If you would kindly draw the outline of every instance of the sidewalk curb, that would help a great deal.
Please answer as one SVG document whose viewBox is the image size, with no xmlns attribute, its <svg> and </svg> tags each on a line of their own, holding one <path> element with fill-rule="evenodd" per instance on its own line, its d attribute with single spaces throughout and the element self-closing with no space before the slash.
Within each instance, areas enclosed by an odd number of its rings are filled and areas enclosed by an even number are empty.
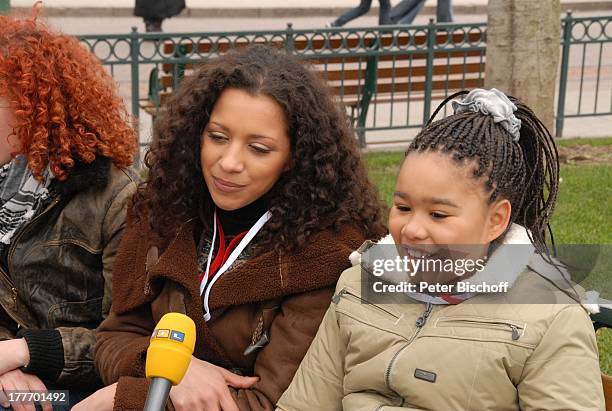
<svg viewBox="0 0 612 411">
<path fill-rule="evenodd" d="M 209 18 L 246 18 L 261 17 L 265 18 L 294 17 L 336 16 L 342 13 L 347 8 L 335 7 L 316 8 L 300 7 L 293 8 L 287 7 L 278 8 L 186 8 L 178 17 Z M 92 7 L 75 8 L 44 7 L 43 14 L 54 17 L 133 17 L 133 11 L 131 7 L 96 8 Z M 568 10 L 581 12 L 594 11 L 606 11 L 612 14 L 612 8 L 609 0 L 600 0 L 587 2 L 574 2 L 570 1 L 561 3 L 561 9 L 564 14 Z M 457 5 L 453 7 L 454 14 L 487 14 L 487 5 Z M 10 14 L 26 14 L 32 9 L 23 7 L 12 7 Z M 436 10 L 435 6 L 424 6 L 420 14 L 435 15 Z M 378 7 L 372 7 L 368 15 L 378 15 Z"/>
</svg>

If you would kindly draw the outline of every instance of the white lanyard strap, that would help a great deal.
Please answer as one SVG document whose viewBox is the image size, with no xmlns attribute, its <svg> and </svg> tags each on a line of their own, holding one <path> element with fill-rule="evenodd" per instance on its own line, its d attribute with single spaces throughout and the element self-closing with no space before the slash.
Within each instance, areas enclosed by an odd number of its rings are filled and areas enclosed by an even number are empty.
<svg viewBox="0 0 612 411">
<path fill-rule="evenodd" d="M 250 229 L 229 256 L 225 263 L 221 266 L 212 279 L 206 284 L 203 280 L 200 285 L 200 296 L 204 291 L 204 297 L 203 301 L 204 309 L 204 317 L 205 321 L 209 321 L 211 317 L 208 303 L 211 290 L 214 284 L 227 270 L 234 262 L 265 224 L 271 217 L 271 213 L 267 210 Z M 217 226 L 216 221 L 216 210 L 213 218 L 215 219 L 213 235 L 213 242 L 209 253 L 208 258 L 205 276 L 204 278 L 208 278 L 211 260 L 213 254 L 214 244 L 216 237 Z"/>
<path fill-rule="evenodd" d="M 208 254 L 207 263 L 205 271 L 205 275 L 200 282 L 200 294 L 201 296 L 205 285 L 207 281 L 213 254 L 214 254 L 214 250 L 216 238 L 217 230 L 217 219 L 216 208 L 214 212 L 213 231 L 213 236 L 211 246 Z"/>
</svg>

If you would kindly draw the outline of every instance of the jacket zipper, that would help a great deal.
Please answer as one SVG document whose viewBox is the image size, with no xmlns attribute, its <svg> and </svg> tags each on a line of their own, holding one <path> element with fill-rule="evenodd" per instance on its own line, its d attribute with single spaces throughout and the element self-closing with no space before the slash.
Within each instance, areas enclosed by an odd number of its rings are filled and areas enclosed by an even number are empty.
<svg viewBox="0 0 612 411">
<path fill-rule="evenodd" d="M 17 323 L 18 328 L 25 326 L 24 322 L 16 317 L 13 313 L 17 308 L 17 298 L 18 294 L 17 289 L 14 285 L 7 273 L 0 267 L 0 273 L 4 282 L 7 284 L 10 289 L 12 297 L 13 309 L 14 310 L 10 310 L 5 307 L 4 306 L 4 310 L 11 319 Z"/>
<path fill-rule="evenodd" d="M 15 285 L 8 274 L 6 273 L 4 269 L 0 268 L 0 272 L 2 276 L 4 281 L 8 286 L 8 288 L 10 288 L 12 294 L 13 308 L 15 310 L 17 306 L 17 296 L 18 294 Z M 12 318 L 19 323 L 8 311 L 10 310 L 5 310 L 11 317 Z M 7 258 L 7 266 L 8 264 L 8 256 Z"/>
<path fill-rule="evenodd" d="M 425 310 L 421 316 L 416 319 L 415 324 L 417 328 L 407 343 L 394 354 L 385 372 L 385 384 L 390 390 L 394 391 L 391 386 L 390 381 L 390 374 L 400 353 L 405 349 L 412 343 L 426 323 L 431 313 L 434 305 L 430 302 L 428 302 Z"/>
<path fill-rule="evenodd" d="M 7 256 L 7 267 L 10 269 L 12 265 L 11 260 L 14 253 L 16 245 L 21 237 L 23 236 L 34 223 L 59 203 L 61 197 L 57 196 L 47 208 L 24 226 L 11 241 L 11 244 Z M 13 310 L 17 310 L 18 291 L 9 275 L 1 268 L 0 272 L 5 281 L 9 286 L 12 292 Z M 5 312 L 17 323 L 20 328 L 25 326 L 22 321 L 18 320 L 13 313 L 5 309 Z"/>
<path fill-rule="evenodd" d="M 343 288 L 341 291 L 332 298 L 332 302 L 337 305 L 340 299 L 343 298 L 351 299 L 358 302 L 362 304 L 366 304 L 380 311 L 381 312 L 398 320 L 401 318 L 385 309 L 377 305 L 372 303 L 365 299 L 353 293 L 349 290 L 347 288 Z"/>
<path fill-rule="evenodd" d="M 5 269 L 0 268 L 0 273 L 7 284 L 11 291 L 13 303 L 13 308 L 15 309 L 16 307 L 17 295 L 17 290 L 9 275 L 3 270 Z"/>
<path fill-rule="evenodd" d="M 505 328 L 510 328 L 512 341 L 516 341 L 519 340 L 523 334 L 522 331 L 525 328 L 510 323 L 499 321 L 482 321 L 465 319 L 461 319 L 451 320 L 447 318 L 440 318 L 437 323 L 446 323 L 450 327 L 452 323 L 460 323 L 492 325 L 496 325 Z"/>
<path fill-rule="evenodd" d="M 516 326 L 512 325 L 510 325 L 512 334 L 512 340 L 518 340 L 522 334 L 521 334 Z"/>
</svg>

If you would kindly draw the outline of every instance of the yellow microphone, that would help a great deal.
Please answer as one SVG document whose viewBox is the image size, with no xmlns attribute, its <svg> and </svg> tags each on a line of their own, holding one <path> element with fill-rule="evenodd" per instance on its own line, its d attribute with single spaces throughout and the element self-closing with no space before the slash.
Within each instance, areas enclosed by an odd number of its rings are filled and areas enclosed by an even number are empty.
<svg viewBox="0 0 612 411">
<path fill-rule="evenodd" d="M 161 318 L 152 334 L 150 344 L 148 348 L 145 370 L 146 377 L 150 381 L 150 385 L 143 411 L 164 411 L 171 387 L 180 383 L 189 365 L 195 345 L 196 335 L 195 324 L 192 319 L 183 314 L 172 312 L 166 314 Z"/>
</svg>

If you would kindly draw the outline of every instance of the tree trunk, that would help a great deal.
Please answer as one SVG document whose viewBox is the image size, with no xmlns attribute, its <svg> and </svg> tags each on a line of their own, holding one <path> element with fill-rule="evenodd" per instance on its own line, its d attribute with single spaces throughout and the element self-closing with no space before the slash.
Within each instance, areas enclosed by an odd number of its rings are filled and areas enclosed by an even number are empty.
<svg viewBox="0 0 612 411">
<path fill-rule="evenodd" d="M 560 11 L 560 0 L 488 0 L 488 19 L 485 86 L 489 88 L 495 87 L 508 94 L 519 98 L 529 106 L 549 129 L 553 134 L 554 120 L 554 102 L 560 51 L 561 22 Z"/>
</svg>

